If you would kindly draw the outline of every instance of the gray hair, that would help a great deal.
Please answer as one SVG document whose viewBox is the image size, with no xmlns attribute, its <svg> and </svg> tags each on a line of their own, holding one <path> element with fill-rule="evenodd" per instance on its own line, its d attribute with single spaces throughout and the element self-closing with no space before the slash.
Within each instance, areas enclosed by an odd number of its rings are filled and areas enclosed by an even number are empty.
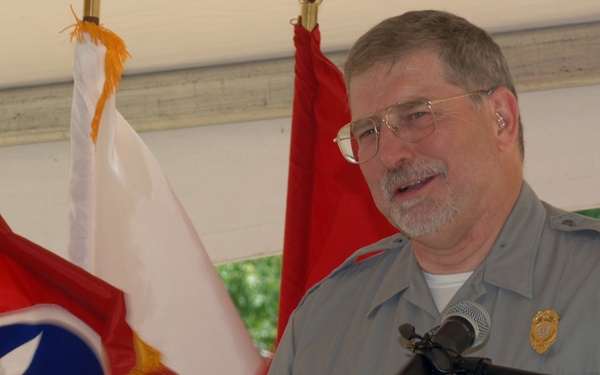
<svg viewBox="0 0 600 375">
<path fill-rule="evenodd" d="M 353 77 L 362 73 L 379 64 L 393 64 L 397 61 L 404 59 L 417 52 L 432 50 L 437 52 L 444 70 L 444 77 L 448 83 L 464 88 L 468 92 L 497 87 L 508 87 L 517 96 L 512 77 L 505 59 L 500 48 L 486 31 L 472 24 L 465 19 L 444 11 L 425 10 L 408 12 L 399 16 L 386 19 L 371 29 L 360 38 L 349 51 L 344 67 L 344 74 L 348 88 Z M 524 157 L 524 146 L 522 125 L 519 117 L 519 148 L 522 160 Z M 473 96 L 474 104 L 477 105 L 478 96 Z"/>
</svg>

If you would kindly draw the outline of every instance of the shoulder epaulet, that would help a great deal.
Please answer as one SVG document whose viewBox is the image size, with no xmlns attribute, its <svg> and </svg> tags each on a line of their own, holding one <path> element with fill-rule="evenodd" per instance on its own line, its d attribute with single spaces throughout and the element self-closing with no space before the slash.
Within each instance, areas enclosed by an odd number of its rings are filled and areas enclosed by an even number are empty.
<svg viewBox="0 0 600 375">
<path fill-rule="evenodd" d="M 589 230 L 600 233 L 600 220 L 574 213 L 565 211 L 552 206 L 548 204 L 544 204 L 548 213 L 550 220 L 550 225 L 553 229 L 566 232 L 571 232 Z"/>
<path fill-rule="evenodd" d="M 388 250 L 405 246 L 409 239 L 405 236 L 399 233 L 385 238 L 377 242 L 362 248 L 358 250 L 349 257 L 339 266 L 332 271 L 329 275 L 319 282 L 315 284 L 307 291 L 307 295 L 313 290 L 326 280 L 349 267 L 355 264 L 362 259 L 375 256 Z"/>
</svg>

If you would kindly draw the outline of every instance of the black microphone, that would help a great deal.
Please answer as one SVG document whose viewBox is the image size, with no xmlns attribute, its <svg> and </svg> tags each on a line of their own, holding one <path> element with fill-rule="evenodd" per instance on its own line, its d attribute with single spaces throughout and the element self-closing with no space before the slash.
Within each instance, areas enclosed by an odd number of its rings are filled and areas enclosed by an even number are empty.
<svg viewBox="0 0 600 375">
<path fill-rule="evenodd" d="M 418 352 L 403 367 L 398 375 L 408 375 L 430 373 L 453 373 L 455 359 L 460 358 L 460 354 L 468 348 L 477 346 L 484 342 L 488 335 L 490 327 L 490 316 L 483 307 L 475 302 L 463 301 L 451 306 L 443 315 L 442 323 L 424 336 L 420 342 L 414 343 L 413 350 Z M 414 327 L 407 325 L 401 325 L 400 330 L 403 337 L 409 340 L 422 337 L 414 334 Z"/>
<path fill-rule="evenodd" d="M 490 316 L 485 309 L 480 304 L 469 301 L 462 301 L 451 306 L 447 309 L 442 318 L 442 323 L 431 332 L 431 341 L 440 345 L 458 355 L 469 348 L 478 346 L 485 341 L 489 333 L 491 322 Z"/>
</svg>

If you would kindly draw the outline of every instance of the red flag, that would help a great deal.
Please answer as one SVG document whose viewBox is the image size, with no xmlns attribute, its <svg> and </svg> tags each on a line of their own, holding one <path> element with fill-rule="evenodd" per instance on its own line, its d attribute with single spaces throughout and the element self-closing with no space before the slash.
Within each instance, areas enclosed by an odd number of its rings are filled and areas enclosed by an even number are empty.
<svg viewBox="0 0 600 375">
<path fill-rule="evenodd" d="M 278 331 L 278 338 L 282 334 L 291 313 L 307 290 L 314 284 L 326 276 L 356 250 L 381 238 L 397 232 L 379 212 L 372 201 L 370 193 L 358 167 L 345 161 L 333 140 L 341 127 L 350 120 L 345 84 L 342 73 L 320 50 L 320 34 L 318 26 L 311 32 L 296 24 L 294 41 L 296 48 L 295 82 L 287 204 Z"/>
<path fill-rule="evenodd" d="M 48 321 L 52 307 L 61 307 L 75 317 L 74 321 L 82 321 L 98 335 L 103 346 L 100 362 L 107 362 L 106 373 L 119 374 L 127 374 L 136 365 L 135 336 L 125 319 L 126 308 L 122 292 L 55 254 L 13 233 L 0 215 L 0 318 L 22 311 L 31 312 L 37 305 L 44 308 L 36 312 Z M 0 346 L 5 350 L 7 335 L 1 334 Z M 55 356 L 51 361 L 56 361 L 59 356 Z M 0 353 L 0 357 L 5 357 L 4 353 Z M 63 371 L 69 371 L 63 366 Z"/>
</svg>

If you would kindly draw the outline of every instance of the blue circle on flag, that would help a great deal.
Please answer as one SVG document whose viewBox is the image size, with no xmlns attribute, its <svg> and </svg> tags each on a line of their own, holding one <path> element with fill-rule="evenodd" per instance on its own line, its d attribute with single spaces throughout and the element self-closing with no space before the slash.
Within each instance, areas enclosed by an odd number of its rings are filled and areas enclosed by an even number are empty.
<svg viewBox="0 0 600 375">
<path fill-rule="evenodd" d="M 0 327 L 0 360 L 4 366 L 11 366 L 11 358 L 9 353 L 14 352 L 28 343 L 37 342 L 37 346 L 33 346 L 31 361 L 23 374 L 28 375 L 36 374 L 53 375 L 78 375 L 82 374 L 91 375 L 103 375 L 103 370 L 100 360 L 88 343 L 67 328 L 49 323 L 31 324 L 17 323 Z"/>
</svg>

